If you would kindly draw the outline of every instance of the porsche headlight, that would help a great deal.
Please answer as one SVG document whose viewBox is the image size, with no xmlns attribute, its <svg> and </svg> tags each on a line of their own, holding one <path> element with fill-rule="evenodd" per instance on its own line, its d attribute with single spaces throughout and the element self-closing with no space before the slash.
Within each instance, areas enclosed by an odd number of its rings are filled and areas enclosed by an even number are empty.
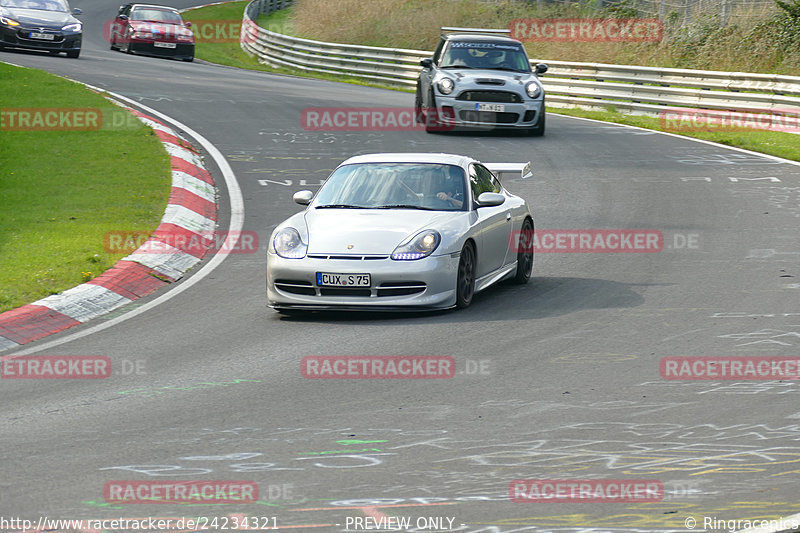
<svg viewBox="0 0 800 533">
<path fill-rule="evenodd" d="M 20 23 L 10 18 L 8 18 L 4 16 L 0 16 L 0 21 L 3 25 L 15 27 L 20 25 Z"/>
<path fill-rule="evenodd" d="M 530 81 L 525 87 L 526 93 L 530 98 L 534 98 L 538 97 L 541 93 L 541 87 L 536 82 Z"/>
<path fill-rule="evenodd" d="M 454 81 L 450 78 L 445 77 L 438 82 L 439 91 L 443 94 L 448 95 L 452 93 L 454 89 L 454 85 L 455 85 Z"/>
<path fill-rule="evenodd" d="M 62 27 L 62 30 L 68 32 L 80 32 L 82 29 L 82 24 L 80 23 L 72 23 L 74 24 L 69 24 Z"/>
<path fill-rule="evenodd" d="M 295 228 L 288 227 L 279 231 L 273 238 L 273 247 L 276 253 L 283 258 L 296 259 L 300 259 L 305 257 L 307 250 L 307 244 L 304 244 L 299 233 Z"/>
<path fill-rule="evenodd" d="M 391 256 L 392 260 L 417 260 L 428 256 L 437 248 L 441 241 L 441 236 L 436 230 L 424 230 L 399 245 L 393 252 Z"/>
</svg>

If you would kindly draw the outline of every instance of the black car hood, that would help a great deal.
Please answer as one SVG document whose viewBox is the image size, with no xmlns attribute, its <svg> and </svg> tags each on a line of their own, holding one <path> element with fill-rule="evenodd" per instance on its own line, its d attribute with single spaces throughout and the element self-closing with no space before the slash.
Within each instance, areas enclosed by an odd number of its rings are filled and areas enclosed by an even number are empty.
<svg viewBox="0 0 800 533">
<path fill-rule="evenodd" d="M 64 25 L 79 22 L 77 19 L 67 12 L 62 12 L 6 7 L 1 7 L 0 13 L 4 13 L 9 17 L 17 21 L 26 26 L 35 26 L 61 29 Z"/>
</svg>

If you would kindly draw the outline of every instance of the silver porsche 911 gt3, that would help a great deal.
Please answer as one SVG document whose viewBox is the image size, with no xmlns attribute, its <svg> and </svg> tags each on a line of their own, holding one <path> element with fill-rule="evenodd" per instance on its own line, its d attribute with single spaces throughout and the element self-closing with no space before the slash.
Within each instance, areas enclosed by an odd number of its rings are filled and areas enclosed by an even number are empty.
<svg viewBox="0 0 800 533">
<path fill-rule="evenodd" d="M 272 232 L 267 249 L 267 304 L 280 311 L 333 309 L 368 310 L 439 309 L 469 306 L 475 293 L 508 278 L 526 284 L 532 273 L 533 251 L 517 245 L 517 236 L 533 232 L 533 218 L 525 201 L 506 190 L 495 174 L 514 172 L 526 179 L 530 174 L 530 163 L 483 163 L 461 155 L 418 153 L 388 153 L 355 156 L 339 164 L 315 195 L 310 191 L 295 192 L 294 201 L 308 207 L 284 221 Z"/>
</svg>

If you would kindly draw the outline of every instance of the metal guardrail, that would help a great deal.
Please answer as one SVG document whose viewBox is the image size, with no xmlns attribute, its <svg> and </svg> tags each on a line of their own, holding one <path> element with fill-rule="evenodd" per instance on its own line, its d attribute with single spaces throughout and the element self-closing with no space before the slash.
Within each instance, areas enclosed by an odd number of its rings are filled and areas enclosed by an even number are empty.
<svg viewBox="0 0 800 533">
<path fill-rule="evenodd" d="M 609 107 L 635 114 L 656 115 L 670 109 L 701 109 L 713 112 L 727 111 L 800 116 L 800 76 L 792 76 L 750 73 L 693 70 L 556 61 L 535 61 L 531 64 L 546 62 L 551 68 L 542 78 L 549 106 L 605 109 Z M 262 13 L 268 13 L 291 5 L 292 0 L 253 0 L 245 10 L 240 41 L 241 47 L 246 53 L 257 56 L 260 62 L 269 66 L 349 76 L 397 87 L 414 88 L 420 69 L 419 61 L 433 54 L 428 51 L 330 43 L 292 37 L 261 28 L 253 21 Z"/>
</svg>

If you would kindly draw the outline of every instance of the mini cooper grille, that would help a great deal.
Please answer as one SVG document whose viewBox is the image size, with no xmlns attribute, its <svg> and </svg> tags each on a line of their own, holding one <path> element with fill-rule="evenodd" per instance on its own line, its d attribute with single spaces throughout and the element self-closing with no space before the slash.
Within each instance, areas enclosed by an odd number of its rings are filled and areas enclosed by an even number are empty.
<svg viewBox="0 0 800 533">
<path fill-rule="evenodd" d="M 518 113 L 504 112 L 470 111 L 461 110 L 459 114 L 460 119 L 467 122 L 476 122 L 502 124 L 512 124 L 517 122 L 519 117 Z"/>
<path fill-rule="evenodd" d="M 505 91 L 465 91 L 456 98 L 458 100 L 485 102 L 516 103 L 522 103 L 522 98 L 516 93 Z"/>
</svg>

